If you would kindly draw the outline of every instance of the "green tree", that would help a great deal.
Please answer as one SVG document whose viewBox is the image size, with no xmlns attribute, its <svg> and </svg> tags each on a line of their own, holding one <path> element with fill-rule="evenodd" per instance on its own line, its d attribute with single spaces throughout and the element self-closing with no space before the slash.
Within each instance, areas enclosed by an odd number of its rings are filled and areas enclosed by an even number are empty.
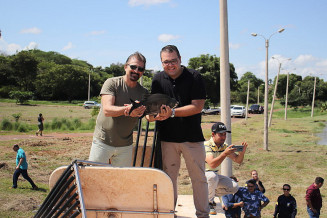
<svg viewBox="0 0 327 218">
<path fill-rule="evenodd" d="M 207 94 L 207 98 L 214 104 L 218 104 L 220 101 L 220 58 L 213 55 L 205 54 L 207 55 L 200 55 L 199 57 L 195 57 L 190 59 L 188 65 L 188 67 L 195 69 L 199 71 L 203 77 L 205 82 Z M 238 78 L 234 68 L 233 64 L 230 64 L 230 82 L 231 90 L 233 90 L 237 89 L 237 80 Z"/>
<path fill-rule="evenodd" d="M 22 51 L 12 57 L 11 62 L 11 66 L 14 71 L 14 77 L 21 90 L 26 91 L 33 91 L 35 90 L 34 83 L 37 73 L 37 68 L 38 62 L 33 54 L 29 51 Z"/>
<path fill-rule="evenodd" d="M 249 98 L 249 103 L 255 103 L 257 102 L 257 98 L 258 88 L 262 84 L 264 84 L 264 81 L 260 79 L 259 79 L 251 72 L 246 72 L 240 79 L 238 82 L 238 90 L 232 92 L 231 97 L 232 102 L 239 102 L 246 103 L 248 86 L 248 81 L 250 81 Z M 262 88 L 261 95 L 264 90 Z"/>
</svg>

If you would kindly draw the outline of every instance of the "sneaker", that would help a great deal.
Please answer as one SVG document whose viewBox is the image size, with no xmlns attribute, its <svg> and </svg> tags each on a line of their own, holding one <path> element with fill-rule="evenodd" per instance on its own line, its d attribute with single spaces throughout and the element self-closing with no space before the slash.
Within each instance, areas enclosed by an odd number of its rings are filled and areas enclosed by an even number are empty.
<svg viewBox="0 0 327 218">
<path fill-rule="evenodd" d="M 209 203 L 210 212 L 208 213 L 211 215 L 216 215 L 217 213 L 215 209 L 215 207 L 213 203 Z"/>
<path fill-rule="evenodd" d="M 16 189 L 18 187 L 12 187 L 14 186 L 10 187 L 8 188 L 10 189 Z"/>
</svg>

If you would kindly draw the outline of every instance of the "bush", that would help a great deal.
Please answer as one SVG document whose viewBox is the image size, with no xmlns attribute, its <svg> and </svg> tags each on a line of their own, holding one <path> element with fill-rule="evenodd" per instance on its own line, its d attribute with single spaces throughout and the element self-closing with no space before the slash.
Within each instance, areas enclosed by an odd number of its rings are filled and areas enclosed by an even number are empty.
<svg viewBox="0 0 327 218">
<path fill-rule="evenodd" d="M 10 91 L 9 94 L 10 98 L 15 99 L 16 99 L 16 104 L 21 103 L 19 104 L 23 104 L 25 103 L 30 99 L 32 98 L 33 94 L 32 92 L 26 91 L 28 92 L 22 91 Z"/>
<path fill-rule="evenodd" d="M 28 132 L 29 130 L 29 126 L 28 125 L 24 123 L 20 123 L 17 129 L 18 132 Z"/>
<path fill-rule="evenodd" d="M 6 118 L 4 118 L 1 122 L 1 130 L 11 131 L 13 128 L 13 124 Z"/>
</svg>

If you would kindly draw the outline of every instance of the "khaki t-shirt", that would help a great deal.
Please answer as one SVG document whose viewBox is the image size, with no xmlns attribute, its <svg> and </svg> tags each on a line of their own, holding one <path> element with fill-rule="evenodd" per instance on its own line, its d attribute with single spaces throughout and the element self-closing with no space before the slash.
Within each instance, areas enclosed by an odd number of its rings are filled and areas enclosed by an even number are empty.
<svg viewBox="0 0 327 218">
<path fill-rule="evenodd" d="M 206 154 L 207 155 L 212 155 L 214 159 L 215 158 L 218 157 L 228 146 L 228 144 L 224 143 L 224 144 L 218 147 L 214 142 L 212 136 L 209 141 L 205 141 L 204 143 Z M 219 166 L 215 168 L 211 168 L 207 163 L 205 163 L 206 171 L 218 171 L 219 167 Z"/>
<path fill-rule="evenodd" d="M 115 147 L 130 146 L 133 142 L 133 130 L 137 123 L 138 118 L 131 117 L 127 116 L 111 117 L 105 117 L 102 108 L 101 108 L 97 118 L 96 125 L 94 133 L 94 137 L 98 138 L 104 143 L 111 146 Z M 132 88 L 128 87 L 122 76 L 107 79 L 104 84 L 101 90 L 100 95 L 110 95 L 115 96 L 115 106 L 124 106 L 124 104 L 130 104 L 132 100 L 141 100 L 144 94 L 148 93 L 147 89 L 146 89 L 138 83 L 136 87 Z"/>
</svg>

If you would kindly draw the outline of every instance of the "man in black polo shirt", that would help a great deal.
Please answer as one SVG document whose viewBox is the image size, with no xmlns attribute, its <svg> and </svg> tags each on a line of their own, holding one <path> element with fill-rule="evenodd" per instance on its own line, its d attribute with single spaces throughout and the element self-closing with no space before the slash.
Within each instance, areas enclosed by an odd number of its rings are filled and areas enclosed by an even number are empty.
<svg viewBox="0 0 327 218">
<path fill-rule="evenodd" d="M 181 57 L 176 46 L 171 45 L 167 45 L 160 51 L 161 60 L 164 71 L 157 73 L 154 77 L 152 83 L 152 94 L 159 93 L 165 94 L 176 99 L 180 103 L 175 110 L 167 106 L 162 106 L 161 113 L 154 117 L 146 117 L 151 121 L 158 120 L 162 150 L 163 169 L 169 176 L 173 182 L 174 190 L 174 199 L 176 205 L 177 197 L 177 181 L 180 165 L 180 155 L 183 154 L 192 183 L 193 191 L 193 196 L 197 217 L 209 217 L 208 191 L 208 187 L 205 175 L 205 158 L 204 139 L 201 127 L 201 111 L 204 105 L 206 96 L 204 81 L 199 73 L 193 69 L 189 69 L 181 65 Z"/>
</svg>

